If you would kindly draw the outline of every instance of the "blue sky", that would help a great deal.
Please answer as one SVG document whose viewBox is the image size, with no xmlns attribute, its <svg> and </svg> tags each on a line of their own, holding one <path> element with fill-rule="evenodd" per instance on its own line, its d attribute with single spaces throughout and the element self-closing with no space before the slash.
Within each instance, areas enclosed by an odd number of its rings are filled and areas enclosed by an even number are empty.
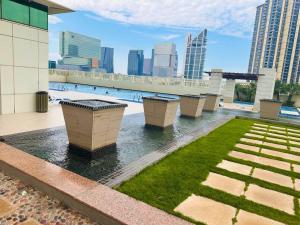
<svg viewBox="0 0 300 225">
<path fill-rule="evenodd" d="M 107 3 L 105 7 L 101 4 L 102 0 L 87 0 L 83 1 L 79 0 L 64 0 L 66 4 L 77 12 L 58 15 L 50 18 L 49 30 L 50 34 L 50 59 L 56 59 L 59 57 L 58 52 L 58 47 L 59 43 L 58 38 L 60 31 L 70 31 L 79 33 L 101 39 L 102 45 L 115 48 L 115 72 L 126 73 L 127 69 L 127 57 L 129 49 L 143 49 L 146 58 L 151 57 L 151 50 L 156 43 L 165 42 L 172 42 L 176 44 L 179 57 L 179 74 L 182 70 L 183 55 L 185 35 L 189 32 L 195 35 L 204 28 L 208 28 L 208 36 L 207 57 L 205 65 L 206 70 L 213 68 L 222 68 L 227 71 L 242 72 L 247 71 L 251 42 L 251 36 L 255 14 L 255 7 L 263 1 L 257 0 L 232 0 L 228 1 L 211 0 L 193 0 L 200 3 L 207 3 L 206 10 L 210 10 L 214 16 L 206 11 L 207 15 L 191 17 L 190 10 L 195 10 L 195 6 L 184 4 L 185 8 L 171 15 L 166 17 L 165 10 L 157 11 L 160 6 L 156 0 L 140 0 L 140 4 L 136 5 L 138 1 L 126 0 L 103 1 Z M 166 6 L 174 6 L 174 4 L 185 3 L 183 0 L 166 0 Z M 211 3 L 219 3 L 227 2 L 230 6 L 224 11 L 217 9 L 221 5 Z M 203 7 L 198 8 L 200 14 Z M 137 5 L 140 9 L 136 10 Z M 58 1 L 62 4 L 64 1 Z M 233 2 L 237 4 L 229 4 Z"/>
</svg>

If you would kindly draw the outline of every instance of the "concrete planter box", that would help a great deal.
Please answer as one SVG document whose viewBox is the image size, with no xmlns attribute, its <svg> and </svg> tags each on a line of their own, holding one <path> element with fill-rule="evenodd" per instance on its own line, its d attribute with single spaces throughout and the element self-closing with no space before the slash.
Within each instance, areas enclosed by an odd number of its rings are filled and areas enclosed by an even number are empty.
<svg viewBox="0 0 300 225">
<path fill-rule="evenodd" d="M 143 97 L 143 101 L 145 120 L 147 125 L 155 126 L 164 128 L 173 125 L 176 115 L 177 110 L 179 103 L 179 99 L 170 98 L 162 97 Z"/>
<path fill-rule="evenodd" d="M 279 115 L 281 106 L 282 106 L 282 102 L 270 99 L 261 99 L 260 102 L 260 117 L 263 118 L 268 119 L 277 120 Z"/>
<path fill-rule="evenodd" d="M 67 131 L 70 145 L 82 149 L 91 153 L 108 146 L 111 146 L 116 144 L 118 134 L 125 109 L 127 105 L 118 103 L 99 100 L 76 100 L 72 101 L 61 101 L 60 103 L 62 106 Z"/>
<path fill-rule="evenodd" d="M 207 97 L 205 102 L 203 110 L 206 111 L 212 111 L 210 112 L 218 110 L 220 101 L 221 95 L 213 94 L 204 94 L 206 95 L 203 95 Z"/>
<path fill-rule="evenodd" d="M 183 116 L 192 117 L 196 118 L 201 116 L 202 114 L 203 108 L 206 101 L 207 96 L 193 95 L 183 95 L 185 96 L 181 96 L 180 103 L 180 107 L 181 115 Z"/>
</svg>

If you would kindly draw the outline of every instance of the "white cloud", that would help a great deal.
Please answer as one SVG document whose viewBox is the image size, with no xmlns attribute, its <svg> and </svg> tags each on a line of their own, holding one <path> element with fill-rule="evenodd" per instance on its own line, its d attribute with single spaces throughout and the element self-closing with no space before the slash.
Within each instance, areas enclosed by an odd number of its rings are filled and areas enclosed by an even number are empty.
<svg viewBox="0 0 300 225">
<path fill-rule="evenodd" d="M 70 7 L 76 10 L 81 10 L 91 12 L 103 18 L 114 20 L 126 24 L 134 24 L 152 26 L 160 26 L 176 28 L 195 28 L 199 29 L 208 28 L 209 30 L 216 31 L 223 34 L 238 36 L 247 36 L 251 33 L 255 15 L 256 7 L 265 1 L 263 0 L 182 0 L 132 0 L 113 0 L 109 1 L 105 0 L 53 0 L 59 3 Z"/>
<path fill-rule="evenodd" d="M 166 41 L 170 41 L 177 38 L 181 36 L 180 34 L 156 34 L 143 32 L 135 30 L 133 30 L 131 31 L 143 37 L 145 37 L 158 40 Z"/>
<path fill-rule="evenodd" d="M 48 18 L 49 23 L 51 24 L 55 24 L 62 23 L 62 21 L 59 17 L 51 15 L 49 15 Z"/>
</svg>

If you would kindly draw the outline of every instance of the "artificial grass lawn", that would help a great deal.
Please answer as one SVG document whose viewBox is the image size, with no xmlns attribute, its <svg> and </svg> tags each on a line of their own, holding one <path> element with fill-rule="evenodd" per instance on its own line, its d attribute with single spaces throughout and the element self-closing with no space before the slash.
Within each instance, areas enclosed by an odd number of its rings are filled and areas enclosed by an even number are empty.
<svg viewBox="0 0 300 225">
<path fill-rule="evenodd" d="M 245 181 L 247 183 L 254 183 L 263 187 L 279 191 L 290 194 L 296 197 L 300 197 L 300 193 L 288 188 L 283 187 L 265 182 L 246 176 L 239 175 L 223 170 L 216 168 L 216 165 L 221 162 L 224 158 L 228 158 L 227 154 L 233 149 L 235 145 L 251 127 L 255 121 L 242 119 L 234 119 L 206 136 L 201 138 L 187 146 L 180 149 L 162 160 L 153 166 L 147 168 L 135 177 L 116 188 L 119 191 L 167 212 L 185 218 L 172 210 L 192 194 L 203 196 L 231 205 L 239 209 L 242 209 L 289 224 L 300 224 L 299 207 L 298 203 L 296 204 L 297 216 L 293 216 L 278 210 L 258 204 L 241 197 L 237 197 L 224 192 L 201 185 L 201 182 L 205 181 L 210 171 L 213 171 L 231 177 Z M 232 161 L 243 163 L 243 160 L 233 159 Z"/>
</svg>

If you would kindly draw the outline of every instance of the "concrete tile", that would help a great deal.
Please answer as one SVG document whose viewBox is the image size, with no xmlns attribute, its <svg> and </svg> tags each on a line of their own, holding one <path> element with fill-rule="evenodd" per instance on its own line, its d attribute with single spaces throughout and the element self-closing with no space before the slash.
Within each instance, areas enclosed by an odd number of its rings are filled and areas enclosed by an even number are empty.
<svg viewBox="0 0 300 225">
<path fill-rule="evenodd" d="M 255 168 L 253 174 L 251 175 L 255 178 L 272 183 L 287 187 L 292 188 L 293 188 L 293 183 L 291 178 L 287 176 L 269 171 L 257 168 Z"/>
<path fill-rule="evenodd" d="M 203 185 L 229 193 L 236 196 L 240 196 L 243 195 L 245 187 L 245 183 L 239 180 L 238 180 L 221 175 L 214 173 L 209 173 L 208 177 L 207 177 L 206 181 L 202 182 Z"/>
<path fill-rule="evenodd" d="M 263 131 L 267 131 L 267 128 L 260 127 L 256 126 L 252 126 L 252 129 L 257 130 Z"/>
<path fill-rule="evenodd" d="M 272 137 L 266 137 L 266 140 L 271 141 L 282 143 L 285 143 L 286 145 L 287 141 L 288 140 L 276 138 Z"/>
<path fill-rule="evenodd" d="M 286 131 L 279 130 L 273 129 L 269 129 L 269 132 L 273 133 L 286 134 Z"/>
<path fill-rule="evenodd" d="M 300 152 L 300 148 L 298 147 L 293 147 L 291 146 L 289 147 L 291 151 Z"/>
<path fill-rule="evenodd" d="M 242 149 L 251 151 L 258 152 L 260 151 L 260 148 L 255 146 L 253 146 L 242 144 L 236 144 L 235 147 Z"/>
<path fill-rule="evenodd" d="M 288 128 L 287 130 L 290 132 L 299 133 L 300 135 L 300 129 L 294 129 Z"/>
<path fill-rule="evenodd" d="M 279 134 L 268 132 L 267 135 L 268 136 L 280 138 L 285 139 L 287 139 L 287 136 L 282 134 Z"/>
<path fill-rule="evenodd" d="M 262 145 L 263 142 L 258 140 L 251 139 L 247 138 L 241 138 L 240 141 L 243 142 L 249 143 L 253 144 Z"/>
<path fill-rule="evenodd" d="M 300 179 L 295 179 L 295 189 L 298 191 L 300 191 Z"/>
<path fill-rule="evenodd" d="M 254 126 L 264 127 L 267 128 L 269 126 L 267 125 L 258 123 L 254 123 Z"/>
<path fill-rule="evenodd" d="M 4 216 L 13 211 L 13 207 L 6 199 L 2 198 L 0 198 L 0 217 Z"/>
<path fill-rule="evenodd" d="M 285 132 L 286 128 L 275 126 L 270 126 L 270 129 L 283 130 L 284 130 Z"/>
<path fill-rule="evenodd" d="M 300 137 L 300 134 L 292 132 L 291 132 L 286 133 L 290 136 Z"/>
<path fill-rule="evenodd" d="M 196 221 L 204 223 L 208 225 L 232 225 L 232 220 L 235 216 L 236 210 L 235 208 L 213 200 L 195 195 L 192 195 L 184 201 L 178 206 L 173 211 L 178 212 L 185 216 L 193 219 Z"/>
<path fill-rule="evenodd" d="M 235 151 L 233 151 L 229 153 L 229 156 L 240 159 L 248 161 L 253 161 L 253 162 L 257 161 L 258 156 L 253 155 L 239 152 Z"/>
<path fill-rule="evenodd" d="M 294 171 L 294 172 L 299 173 L 300 173 L 300 165 L 293 164 L 295 165 L 293 165 Z"/>
<path fill-rule="evenodd" d="M 295 161 L 299 161 L 300 163 L 300 156 L 295 155 L 293 154 L 285 153 L 277 151 L 266 149 L 262 149 L 261 153 L 262 153 L 273 156 L 280 157 L 284 159 L 292 160 Z"/>
<path fill-rule="evenodd" d="M 296 141 L 300 142 L 300 137 L 298 137 L 288 136 L 288 139 L 295 141 Z"/>
<path fill-rule="evenodd" d="M 284 150 L 288 150 L 288 147 L 284 145 L 277 144 L 268 142 L 264 142 L 263 145 L 266 146 L 275 148 Z"/>
<path fill-rule="evenodd" d="M 290 214 L 294 214 L 294 197 L 286 194 L 263 188 L 253 184 L 250 184 L 248 189 L 246 193 L 246 199 L 277 209 L 285 212 Z"/>
<path fill-rule="evenodd" d="M 289 140 L 289 143 L 295 145 L 300 146 L 300 142 L 293 141 Z"/>
<path fill-rule="evenodd" d="M 21 225 L 41 225 L 39 222 L 33 219 L 29 219 L 31 220 L 28 220 L 22 223 L 19 224 Z"/>
<path fill-rule="evenodd" d="M 224 160 L 219 164 L 218 163 L 217 167 L 220 168 L 233 172 L 245 175 L 250 175 L 252 168 L 252 167 L 245 165 L 237 163 Z"/>
<path fill-rule="evenodd" d="M 285 162 L 277 160 L 267 158 L 263 157 L 257 157 L 257 160 L 255 162 L 260 164 L 273 167 L 284 170 L 290 171 L 290 163 Z"/>
<path fill-rule="evenodd" d="M 259 134 L 264 135 L 268 132 L 265 131 L 263 131 L 255 130 L 251 129 L 249 132 Z"/>
<path fill-rule="evenodd" d="M 252 138 L 253 137 L 254 138 L 263 139 L 264 137 L 264 136 L 250 133 L 246 133 L 245 135 L 244 133 L 244 136 Z"/>
<path fill-rule="evenodd" d="M 284 225 L 284 224 L 267 218 L 262 216 L 258 215 L 248 212 L 241 210 L 240 210 L 237 216 L 237 223 L 234 225 Z"/>
</svg>

